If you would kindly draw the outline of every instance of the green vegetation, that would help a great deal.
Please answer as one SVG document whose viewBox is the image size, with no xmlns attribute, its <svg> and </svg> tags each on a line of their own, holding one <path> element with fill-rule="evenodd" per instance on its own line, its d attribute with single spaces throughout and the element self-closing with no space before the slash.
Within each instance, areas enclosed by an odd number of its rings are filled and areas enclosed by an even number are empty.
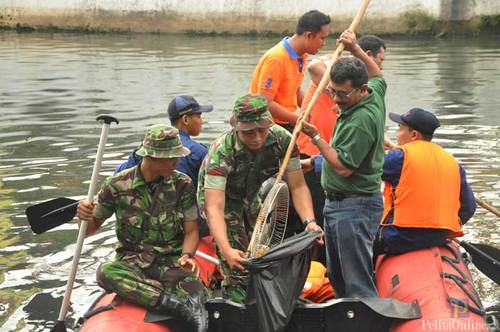
<svg viewBox="0 0 500 332">
<path fill-rule="evenodd" d="M 479 17 L 479 25 L 478 27 L 480 31 L 489 32 L 500 32 L 500 15 L 484 15 Z"/>
<path fill-rule="evenodd" d="M 406 28 L 405 32 L 411 35 L 416 34 L 423 34 L 421 33 L 436 35 L 442 32 L 443 27 L 443 23 L 437 18 L 431 15 L 424 10 L 419 8 L 408 11 L 401 15 L 402 24 Z"/>
<path fill-rule="evenodd" d="M 0 326 L 2 326 L 10 315 L 25 301 L 39 290 L 32 288 L 24 290 L 9 288 L 0 289 L 0 304 L 3 310 L 0 310 Z M 5 281 L 5 272 L 17 266 L 26 264 L 27 259 L 27 255 L 26 251 L 11 251 L 3 253 L 0 257 L 0 285 Z M 20 236 L 16 235 L 13 236 L 8 233 L 13 225 L 10 216 L 5 213 L 0 213 L 0 248 L 6 248 L 20 242 Z M 0 171 L 0 211 L 6 211 L 13 203 L 11 196 L 14 190 L 5 188 L 2 181 L 2 176 L 5 171 Z"/>
<path fill-rule="evenodd" d="M 419 8 L 415 8 L 405 13 L 400 16 L 402 28 L 406 30 L 401 32 L 402 35 L 430 35 L 438 37 L 444 37 L 447 35 L 461 35 L 465 36 L 472 35 L 476 35 L 482 33 L 500 33 L 500 15 L 485 15 L 474 18 L 468 21 L 443 21 L 438 18 L 431 15 L 425 11 Z"/>
<path fill-rule="evenodd" d="M 40 291 L 40 290 L 36 288 L 32 288 L 24 290 L 14 289 L 12 288 L 0 289 L 0 303 L 5 306 L 6 310 L 0 316 L 0 327 L 5 323 L 9 316 L 11 316 L 19 306 L 20 306 L 28 299 Z"/>
<path fill-rule="evenodd" d="M 234 36 L 253 37 L 274 37 L 279 36 L 290 35 L 294 32 L 286 31 L 279 33 L 270 30 L 260 31 L 260 32 L 254 29 L 248 31 L 243 33 L 237 33 L 226 31 L 219 32 L 213 31 L 209 31 L 195 30 L 190 29 L 182 32 L 190 36 L 197 36 L 201 37 L 208 36 L 215 37 L 213 36 L 226 37 Z"/>
<path fill-rule="evenodd" d="M 293 25 L 292 19 L 286 17 L 282 18 L 276 18 L 266 26 L 258 26 L 266 29 L 261 30 L 253 26 L 247 30 L 242 23 L 235 22 L 233 30 L 228 23 L 221 26 L 214 24 L 210 30 L 201 21 L 193 23 L 186 28 L 172 29 L 166 28 L 160 24 L 166 17 L 172 20 L 179 19 L 167 13 L 157 16 L 152 16 L 152 22 L 150 16 L 143 14 L 123 18 L 123 20 L 128 19 L 138 24 L 120 26 L 120 19 L 116 20 L 112 13 L 102 13 L 114 19 L 110 24 L 103 23 L 95 25 L 87 22 L 76 23 L 69 26 L 62 27 L 50 21 L 35 26 L 28 23 L 14 23 L 13 18 L 0 16 L 0 30 L 14 30 L 21 34 L 36 31 L 55 33 L 60 32 L 72 32 L 88 34 L 104 34 L 108 33 L 117 34 L 139 33 L 164 34 L 184 34 L 192 36 L 209 37 L 217 36 L 224 37 L 232 36 L 255 37 L 274 37 L 293 34 L 293 31 L 282 31 L 287 24 Z M 425 37 L 430 36 L 443 37 L 448 35 L 453 36 L 466 36 L 482 34 L 500 34 L 500 14 L 477 16 L 465 21 L 445 21 L 431 14 L 423 8 L 417 6 L 396 17 L 375 20 L 373 27 L 368 22 L 365 29 L 381 36 L 394 35 L 413 37 L 417 35 Z M 334 33 L 338 33 L 341 26 L 333 24 Z M 250 22 L 257 19 L 245 17 Z M 139 28 L 141 32 L 133 30 Z M 281 25 L 280 21 L 286 22 Z"/>
</svg>

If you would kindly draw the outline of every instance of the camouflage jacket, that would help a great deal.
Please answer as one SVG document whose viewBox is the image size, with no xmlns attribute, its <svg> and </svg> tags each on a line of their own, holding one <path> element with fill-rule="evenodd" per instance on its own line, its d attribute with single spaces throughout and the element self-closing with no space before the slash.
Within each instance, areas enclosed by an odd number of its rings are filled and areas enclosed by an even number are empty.
<svg viewBox="0 0 500 332">
<path fill-rule="evenodd" d="M 258 192 L 262 183 L 270 177 L 278 173 L 280 164 L 285 155 L 291 139 L 291 134 L 281 126 L 272 125 L 262 148 L 257 151 L 253 151 L 245 147 L 234 130 L 225 133 L 212 144 L 200 168 L 197 194 L 200 211 L 204 211 L 205 188 L 219 189 L 225 191 L 226 200 L 230 199 L 243 205 L 249 215 L 254 215 L 261 206 L 255 204 Z M 287 171 L 300 169 L 299 151 L 295 145 L 290 161 L 287 167 Z M 226 204 L 226 208 L 231 208 L 231 204 Z"/>
<path fill-rule="evenodd" d="M 105 219 L 116 213 L 116 219 L 115 229 L 119 241 L 118 254 L 118 259 L 129 259 L 138 258 L 141 267 L 148 267 L 157 257 L 161 259 L 179 255 L 182 251 L 183 235 L 183 220 L 195 220 L 197 216 L 194 188 L 191 179 L 186 175 L 175 170 L 169 178 L 163 178 L 152 186 L 144 181 L 138 165 L 107 179 L 103 185 L 98 195 L 98 203 L 93 215 L 97 219 Z M 167 261 L 174 261 L 172 258 Z"/>
</svg>

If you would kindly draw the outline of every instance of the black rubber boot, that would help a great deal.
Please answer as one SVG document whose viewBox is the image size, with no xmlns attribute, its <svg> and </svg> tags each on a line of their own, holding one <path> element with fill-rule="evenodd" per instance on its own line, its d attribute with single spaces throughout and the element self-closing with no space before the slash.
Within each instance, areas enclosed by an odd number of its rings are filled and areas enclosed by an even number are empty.
<svg viewBox="0 0 500 332">
<path fill-rule="evenodd" d="M 162 293 L 158 302 L 156 310 L 170 314 L 180 318 L 189 325 L 189 330 L 195 332 L 206 332 L 208 328 L 208 315 L 204 307 L 205 297 L 203 294 L 196 294 L 191 296 L 187 296 L 183 298 L 172 294 Z"/>
<path fill-rule="evenodd" d="M 206 301 L 206 298 L 204 294 L 195 294 L 187 297 L 188 301 L 191 311 L 191 320 L 192 324 L 195 328 L 194 331 L 199 332 L 206 332 L 208 329 L 208 313 L 205 309 L 204 305 Z"/>
</svg>

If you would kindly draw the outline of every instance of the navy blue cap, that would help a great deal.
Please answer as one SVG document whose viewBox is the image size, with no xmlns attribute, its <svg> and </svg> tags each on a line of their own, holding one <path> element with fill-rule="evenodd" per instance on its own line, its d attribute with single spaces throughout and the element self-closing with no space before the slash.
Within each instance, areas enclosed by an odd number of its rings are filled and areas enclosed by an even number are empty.
<svg viewBox="0 0 500 332">
<path fill-rule="evenodd" d="M 169 103 L 168 110 L 169 119 L 173 120 L 179 118 L 184 115 L 207 112 L 211 112 L 213 109 L 213 105 L 206 105 L 202 106 L 191 96 L 185 95 L 177 96 Z"/>
<path fill-rule="evenodd" d="M 436 116 L 430 112 L 419 108 L 413 108 L 401 115 L 393 113 L 389 113 L 389 118 L 394 122 L 406 125 L 418 131 L 423 134 L 428 135 L 433 135 L 434 131 L 440 126 L 440 123 Z"/>
</svg>

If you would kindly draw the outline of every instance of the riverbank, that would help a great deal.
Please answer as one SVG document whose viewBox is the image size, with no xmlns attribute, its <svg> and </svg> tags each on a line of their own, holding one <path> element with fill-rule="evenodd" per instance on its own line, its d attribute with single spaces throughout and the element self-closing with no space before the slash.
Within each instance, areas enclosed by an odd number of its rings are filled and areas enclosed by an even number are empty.
<svg viewBox="0 0 500 332">
<path fill-rule="evenodd" d="M 246 15 L 239 13 L 232 15 L 217 13 L 210 15 L 180 15 L 174 11 L 124 11 L 102 10 L 87 11 L 49 10 L 45 11 L 25 9 L 21 10 L 13 10 L 3 9 L 0 13 L 0 29 L 20 32 L 69 32 L 92 33 L 134 33 L 216 35 L 227 36 L 233 35 L 249 36 L 292 35 L 296 22 L 297 17 L 270 17 L 256 14 Z M 398 16 L 386 17 L 371 15 L 366 17 L 358 30 L 360 34 L 367 33 L 383 36 L 413 36 L 417 35 L 442 37 L 451 36 L 469 36 L 494 35 L 500 34 L 500 14 L 475 16 L 465 20 L 447 20 L 431 14 L 423 9 L 418 8 L 403 12 Z M 352 16 L 338 16 L 332 15 L 332 33 L 339 33 L 348 26 L 352 20 Z"/>
</svg>

